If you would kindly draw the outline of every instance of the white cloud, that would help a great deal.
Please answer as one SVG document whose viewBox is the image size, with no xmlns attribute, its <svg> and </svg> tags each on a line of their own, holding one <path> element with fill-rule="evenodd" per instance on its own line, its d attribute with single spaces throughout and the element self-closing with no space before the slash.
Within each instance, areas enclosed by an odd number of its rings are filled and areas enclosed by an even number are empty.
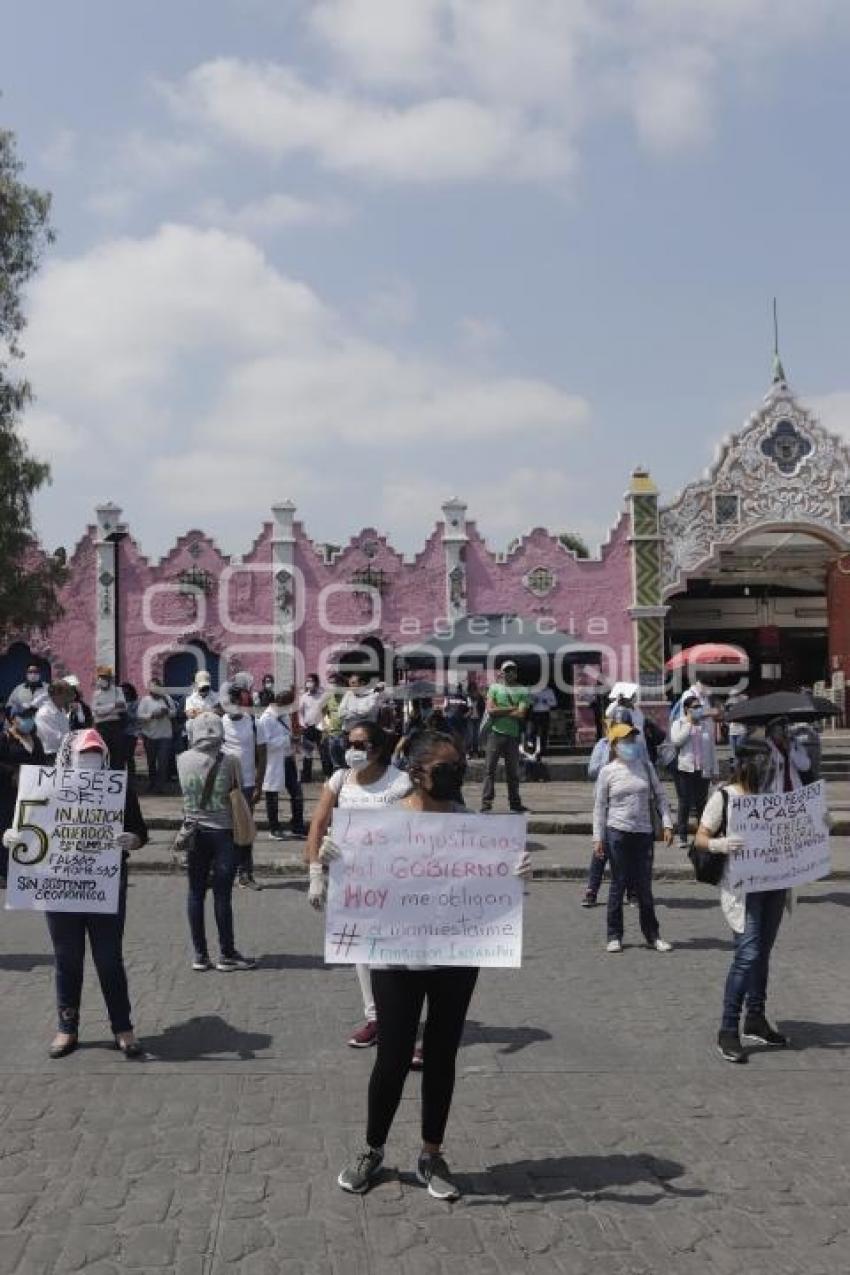
<svg viewBox="0 0 850 1275">
<path fill-rule="evenodd" d="M 376 289 L 367 299 L 362 309 L 362 316 L 366 323 L 377 328 L 388 327 L 396 329 L 410 325 L 415 318 L 417 310 L 417 299 L 415 290 L 409 280 L 398 278 L 390 280 L 384 285 Z"/>
<path fill-rule="evenodd" d="M 465 180 L 496 176 L 503 180 L 535 180 L 566 175 L 574 159 L 567 135 L 549 126 L 534 123 L 514 107 L 489 105 L 461 95 L 435 97 L 405 106 L 371 101 L 344 90 L 315 88 L 289 67 L 223 58 L 198 66 L 178 85 L 165 90 L 169 100 L 182 117 L 203 123 L 230 141 L 278 159 L 300 152 L 311 152 L 327 169 L 359 176 L 413 182 Z"/>
<path fill-rule="evenodd" d="M 202 202 L 198 209 L 198 215 L 201 221 L 219 228 L 250 236 L 264 234 L 286 229 L 305 226 L 320 226 L 333 227 L 343 225 L 351 216 L 351 209 L 340 200 L 331 199 L 319 200 L 306 199 L 283 192 L 277 192 L 236 207 L 229 206 L 221 199 L 211 198 Z"/>
<path fill-rule="evenodd" d="M 806 400 L 806 405 L 826 429 L 845 438 L 850 440 L 850 391 L 835 391 L 830 393 L 816 396 Z"/>
<path fill-rule="evenodd" d="M 573 173 L 584 130 L 593 119 L 614 114 L 632 121 L 640 144 L 661 155 L 700 146 L 713 136 L 719 100 L 736 78 L 743 82 L 782 59 L 805 39 L 823 39 L 833 28 L 850 22 L 846 0 L 641 0 L 404 0 L 319 0 L 305 9 L 310 27 L 330 67 L 329 78 L 279 63 L 222 58 L 203 63 L 163 90 L 177 113 L 218 138 L 276 159 L 303 152 L 332 172 L 364 178 L 412 183 L 491 179 L 562 184 Z"/>
<path fill-rule="evenodd" d="M 57 462 L 53 503 L 83 523 L 92 499 L 111 496 L 135 512 L 147 534 L 173 530 L 176 510 L 197 521 L 218 514 L 252 529 L 272 499 L 288 492 L 331 513 L 338 526 L 350 504 L 368 519 L 380 498 L 382 473 L 411 466 L 418 477 L 443 476 L 464 453 L 482 474 L 476 454 L 506 447 L 524 449 L 531 432 L 537 450 L 551 446 L 556 454 L 589 417 L 585 401 L 542 379 L 478 373 L 451 362 L 400 354 L 376 340 L 365 340 L 307 286 L 278 272 L 251 242 L 219 230 L 170 225 L 147 238 L 117 238 L 77 258 L 53 261 L 33 286 L 27 368 L 40 397 L 27 426 L 34 443 Z M 504 498 L 507 520 L 526 496 L 534 509 L 533 492 L 514 484 Z"/>
</svg>

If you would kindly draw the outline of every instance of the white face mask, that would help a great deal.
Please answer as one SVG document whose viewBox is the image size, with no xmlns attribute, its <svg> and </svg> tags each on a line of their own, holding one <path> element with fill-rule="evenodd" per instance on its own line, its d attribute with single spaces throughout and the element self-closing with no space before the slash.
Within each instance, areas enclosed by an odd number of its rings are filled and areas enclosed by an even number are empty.
<svg viewBox="0 0 850 1275">
<path fill-rule="evenodd" d="M 368 751 L 364 748 L 355 746 L 351 746 L 346 750 L 345 757 L 346 766 L 352 770 L 359 770 L 368 765 L 369 761 Z"/>
<path fill-rule="evenodd" d="M 91 750 L 77 754 L 76 761 L 76 767 L 79 769 L 101 770 L 105 768 L 105 758 L 103 754 L 100 750 Z"/>
</svg>

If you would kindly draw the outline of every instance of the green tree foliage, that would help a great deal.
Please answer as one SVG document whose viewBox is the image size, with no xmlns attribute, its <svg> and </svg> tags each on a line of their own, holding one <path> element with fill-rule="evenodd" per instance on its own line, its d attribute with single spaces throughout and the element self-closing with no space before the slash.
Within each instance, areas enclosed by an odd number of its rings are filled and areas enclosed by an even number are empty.
<svg viewBox="0 0 850 1275">
<path fill-rule="evenodd" d="M 62 614 L 57 591 L 67 575 L 62 563 L 39 552 L 32 529 L 31 499 L 50 477 L 49 465 L 34 458 L 18 432 L 21 415 L 33 395 L 28 381 L 14 374 L 15 361 L 22 357 L 20 338 L 26 323 L 23 302 L 24 287 L 37 268 L 45 247 L 54 238 L 49 224 L 50 196 L 21 181 L 23 166 L 16 153 L 13 133 L 0 130 L 0 634 L 5 641 L 29 630 L 46 628 Z"/>
</svg>

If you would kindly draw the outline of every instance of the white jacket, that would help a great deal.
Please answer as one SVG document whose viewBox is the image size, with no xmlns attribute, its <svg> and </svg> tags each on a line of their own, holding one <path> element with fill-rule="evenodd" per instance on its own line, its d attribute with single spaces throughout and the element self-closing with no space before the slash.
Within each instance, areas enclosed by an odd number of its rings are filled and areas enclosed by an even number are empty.
<svg viewBox="0 0 850 1275">
<path fill-rule="evenodd" d="M 715 727 L 713 718 L 708 718 L 701 722 L 694 724 L 685 715 L 672 723 L 670 729 L 670 738 L 677 751 L 676 767 L 680 772 L 694 773 L 697 768 L 695 763 L 693 737 L 696 731 L 700 731 L 701 757 L 701 772 L 705 777 L 714 778 L 718 775 L 718 767 L 715 740 Z"/>
</svg>

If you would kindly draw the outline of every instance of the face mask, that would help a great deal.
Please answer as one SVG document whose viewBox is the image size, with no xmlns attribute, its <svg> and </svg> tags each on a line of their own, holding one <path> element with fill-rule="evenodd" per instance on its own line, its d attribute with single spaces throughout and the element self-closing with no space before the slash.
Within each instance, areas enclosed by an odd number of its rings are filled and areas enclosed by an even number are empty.
<svg viewBox="0 0 850 1275">
<path fill-rule="evenodd" d="M 433 766 L 430 773 L 430 795 L 439 801 L 459 795 L 465 772 L 465 766 L 460 762 L 440 762 Z"/>
<path fill-rule="evenodd" d="M 345 755 L 346 766 L 352 770 L 359 770 L 364 768 L 369 762 L 369 757 L 367 749 L 353 746 L 347 749 Z"/>
<path fill-rule="evenodd" d="M 637 743 L 622 742 L 618 747 L 617 753 L 622 760 L 629 761 L 637 759 L 639 751 Z"/>
<path fill-rule="evenodd" d="M 217 753 L 220 749 L 222 745 L 222 741 L 217 738 L 205 738 L 193 742 L 193 747 L 198 750 L 208 753 Z"/>
<path fill-rule="evenodd" d="M 97 678 L 97 685 L 100 690 L 108 690 L 111 684 L 109 679 L 103 678 Z"/>
<path fill-rule="evenodd" d="M 36 728 L 34 718 L 15 718 L 14 723 L 15 729 L 22 734 L 33 734 Z"/>
<path fill-rule="evenodd" d="M 704 708 L 698 707 L 691 710 L 691 715 L 693 720 L 698 722 L 703 720 L 705 715 Z"/>
<path fill-rule="evenodd" d="M 105 759 L 102 753 L 98 750 L 79 753 L 76 759 L 76 767 L 80 769 L 103 770 L 105 763 Z"/>
<path fill-rule="evenodd" d="M 239 720 L 243 715 L 240 709 L 227 709 L 227 716 L 232 720 Z"/>
<path fill-rule="evenodd" d="M 202 696 L 207 696 L 210 692 L 210 687 L 206 686 L 198 688 L 198 693 Z"/>
<path fill-rule="evenodd" d="M 37 673 L 28 673 L 26 676 L 26 682 L 31 685 L 36 685 L 40 683 L 40 675 Z"/>
</svg>

